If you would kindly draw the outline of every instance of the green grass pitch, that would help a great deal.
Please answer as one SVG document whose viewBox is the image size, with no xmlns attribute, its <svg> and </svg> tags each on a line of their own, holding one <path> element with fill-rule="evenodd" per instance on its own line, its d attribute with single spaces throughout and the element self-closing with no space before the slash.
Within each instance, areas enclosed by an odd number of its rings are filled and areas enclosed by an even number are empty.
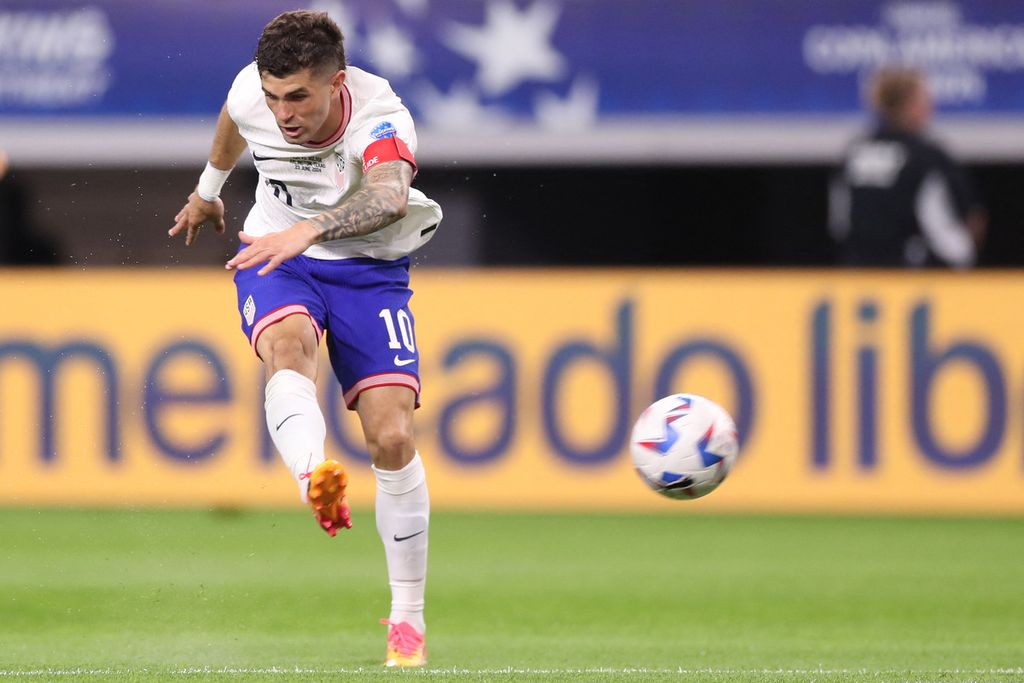
<svg viewBox="0 0 1024 683">
<path fill-rule="evenodd" d="M 348 680 L 849 681 L 1022 681 L 1024 671 L 1024 520 L 707 516 L 682 503 L 676 515 L 435 513 L 432 520 L 428 590 L 428 669 L 390 672 L 381 668 L 388 600 L 382 551 L 370 511 L 357 511 L 354 530 L 329 540 L 303 510 L 257 512 L 0 510 L 0 680 L 106 680 L 329 681 Z"/>
</svg>

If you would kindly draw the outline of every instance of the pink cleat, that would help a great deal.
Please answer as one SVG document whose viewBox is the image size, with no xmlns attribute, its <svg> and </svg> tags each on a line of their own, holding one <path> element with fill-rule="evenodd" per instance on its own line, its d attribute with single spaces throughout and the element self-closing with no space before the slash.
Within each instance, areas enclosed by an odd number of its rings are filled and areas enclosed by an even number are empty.
<svg viewBox="0 0 1024 683">
<path fill-rule="evenodd" d="M 408 667 L 423 666 L 427 663 L 425 643 L 425 637 L 407 622 L 395 623 L 383 618 L 380 623 L 390 627 L 388 632 L 385 667 Z"/>
<path fill-rule="evenodd" d="M 347 474 L 341 464 L 334 460 L 326 460 L 318 465 L 309 474 L 308 500 L 318 523 L 330 537 L 334 537 L 339 528 L 351 528 L 350 510 L 345 495 L 348 479 Z"/>
</svg>

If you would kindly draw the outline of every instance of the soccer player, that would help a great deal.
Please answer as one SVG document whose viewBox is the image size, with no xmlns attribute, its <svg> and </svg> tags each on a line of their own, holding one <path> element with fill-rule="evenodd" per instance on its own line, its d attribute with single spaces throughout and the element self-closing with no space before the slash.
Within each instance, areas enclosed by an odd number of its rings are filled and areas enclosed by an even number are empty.
<svg viewBox="0 0 1024 683">
<path fill-rule="evenodd" d="M 850 146 L 830 193 L 830 230 L 840 246 L 842 263 L 853 266 L 946 266 L 965 268 L 975 264 L 977 247 L 985 231 L 986 216 L 963 169 L 939 146 L 925 136 L 933 114 L 932 100 L 923 74 L 910 68 L 888 67 L 875 74 L 870 88 L 870 104 L 878 121 L 876 129 Z"/>
<path fill-rule="evenodd" d="M 203 223 L 224 232 L 224 206 L 218 195 L 231 169 L 247 145 L 259 174 L 254 205 L 239 235 L 241 248 L 225 267 L 234 271 L 242 328 L 266 370 L 265 411 L 270 436 L 320 525 L 330 536 L 351 525 L 346 496 L 347 476 L 341 464 L 323 453 L 326 430 L 315 387 L 320 339 L 325 336 L 333 371 L 343 390 L 347 407 L 358 412 L 376 479 L 376 524 L 385 548 L 392 599 L 385 662 L 387 666 L 419 666 L 426 662 L 424 608 L 429 508 L 424 468 L 413 441 L 413 413 L 419 399 L 418 354 L 409 302 L 409 254 L 431 238 L 442 217 L 439 206 L 414 188 L 416 136 L 411 116 L 385 80 L 346 64 L 342 32 L 324 12 L 294 11 L 277 16 L 263 29 L 253 61 L 235 79 L 218 120 L 208 164 L 168 234 L 185 233 L 186 246 L 194 241 Z"/>
</svg>

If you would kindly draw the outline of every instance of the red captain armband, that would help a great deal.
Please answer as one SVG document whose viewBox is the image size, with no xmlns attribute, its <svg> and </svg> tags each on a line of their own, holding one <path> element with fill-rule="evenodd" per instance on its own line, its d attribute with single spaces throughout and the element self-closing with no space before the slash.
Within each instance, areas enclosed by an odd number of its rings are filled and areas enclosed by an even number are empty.
<svg viewBox="0 0 1024 683">
<path fill-rule="evenodd" d="M 418 169 L 413 155 L 406 144 L 398 136 L 391 136 L 374 141 L 366 148 L 363 155 L 363 170 L 364 174 L 378 164 L 391 161 L 403 160 L 409 163 L 414 169 L 414 176 Z"/>
</svg>

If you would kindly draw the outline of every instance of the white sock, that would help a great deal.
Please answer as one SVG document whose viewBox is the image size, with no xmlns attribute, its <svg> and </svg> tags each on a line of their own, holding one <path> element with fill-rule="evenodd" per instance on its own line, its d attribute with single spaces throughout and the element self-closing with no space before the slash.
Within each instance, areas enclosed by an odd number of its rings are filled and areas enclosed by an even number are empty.
<svg viewBox="0 0 1024 683">
<path fill-rule="evenodd" d="M 429 500 L 424 468 L 417 452 L 409 464 L 397 471 L 382 470 L 372 466 L 377 481 L 376 512 L 377 529 L 384 544 L 392 596 L 390 619 L 393 623 L 407 622 L 422 633 L 426 630 L 423 615 L 426 576 L 429 520 Z"/>
<path fill-rule="evenodd" d="M 326 436 L 326 424 L 317 399 L 315 383 L 296 371 L 286 369 L 276 372 L 266 384 L 265 399 L 265 409 L 268 429 L 274 444 L 289 470 L 299 486 L 301 499 L 305 502 L 308 485 L 308 473 L 324 460 L 324 443 Z"/>
</svg>

